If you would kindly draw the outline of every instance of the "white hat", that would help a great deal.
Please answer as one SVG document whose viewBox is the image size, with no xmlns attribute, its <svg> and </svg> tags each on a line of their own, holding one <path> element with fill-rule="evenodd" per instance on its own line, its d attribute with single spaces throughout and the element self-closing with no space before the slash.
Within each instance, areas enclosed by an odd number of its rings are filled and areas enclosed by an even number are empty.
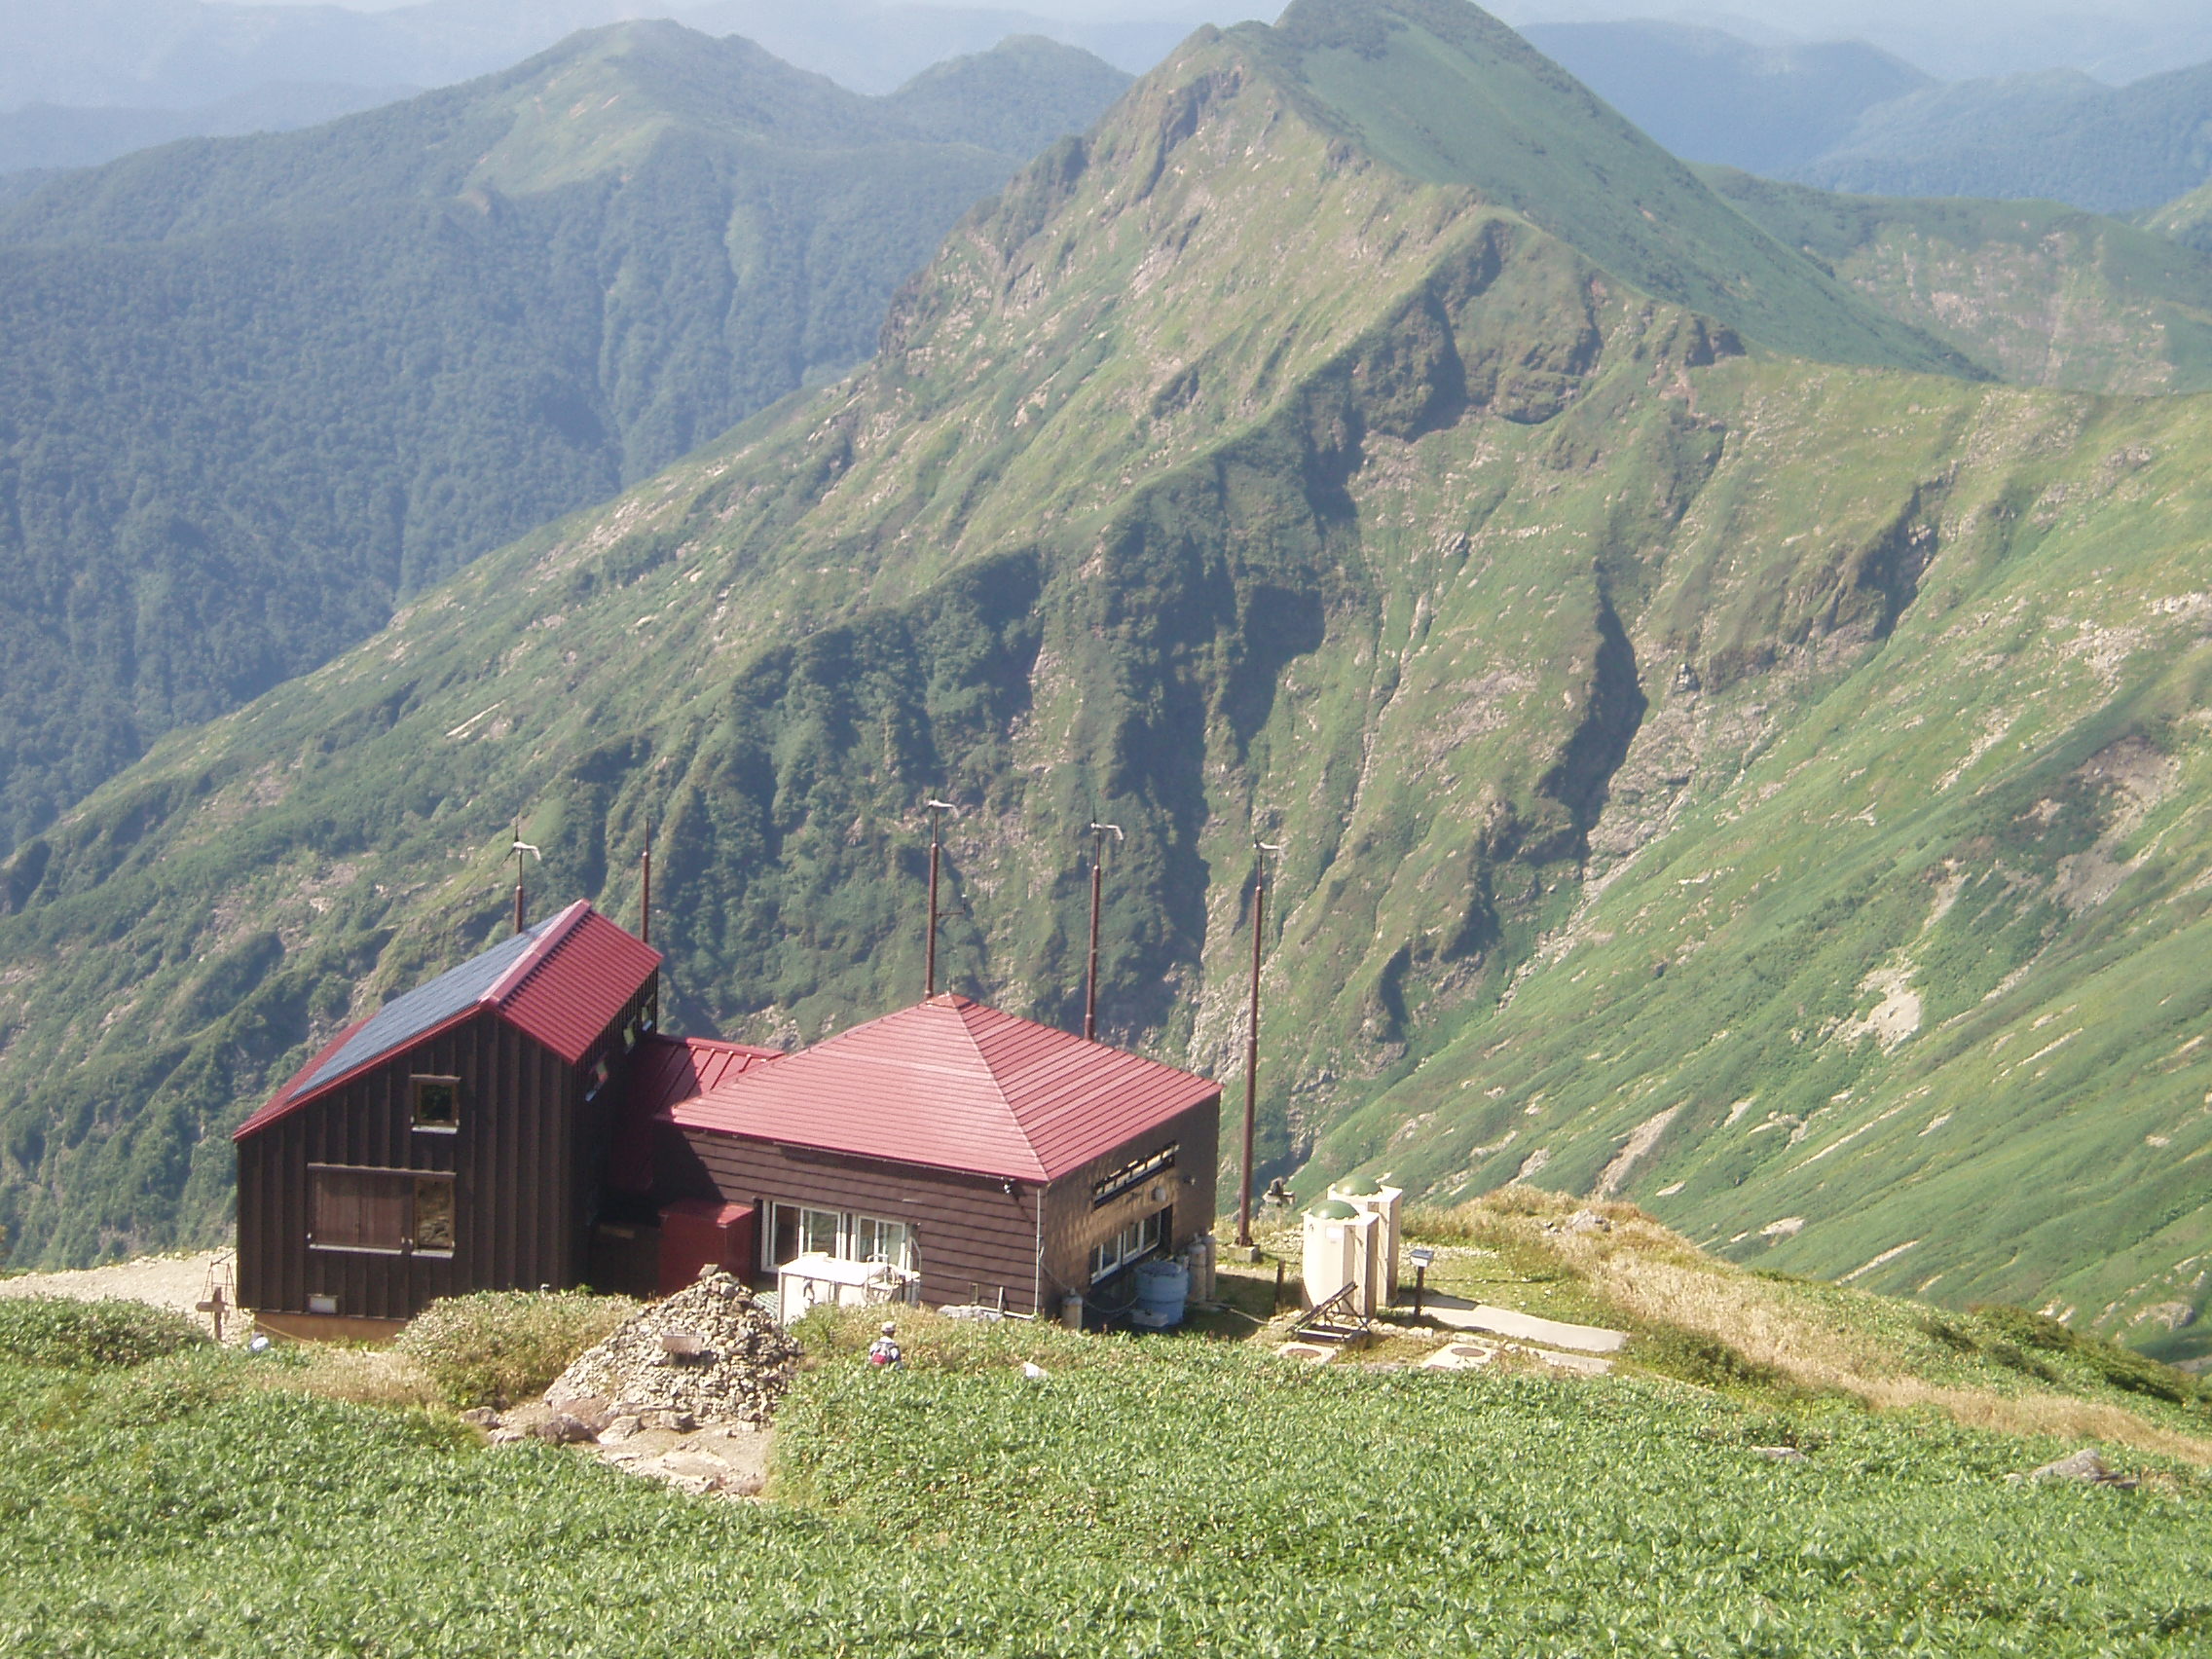
<svg viewBox="0 0 2212 1659">
<path fill-rule="evenodd" d="M 887 1321 L 881 1327 L 882 1334 L 887 1335 L 893 1335 L 896 1331 L 896 1327 L 895 1323 Z"/>
</svg>

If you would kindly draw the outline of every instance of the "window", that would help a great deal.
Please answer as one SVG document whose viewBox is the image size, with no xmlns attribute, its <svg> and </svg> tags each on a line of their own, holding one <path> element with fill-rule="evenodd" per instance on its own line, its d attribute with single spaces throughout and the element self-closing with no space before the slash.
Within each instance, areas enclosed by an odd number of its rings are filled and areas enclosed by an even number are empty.
<svg viewBox="0 0 2212 1659">
<path fill-rule="evenodd" d="M 1157 1252 L 1167 1235 L 1171 1208 L 1165 1208 L 1136 1220 L 1091 1250 L 1089 1258 L 1090 1280 L 1094 1283 Z"/>
<path fill-rule="evenodd" d="M 455 1132 L 458 1128 L 460 1080 L 454 1077 L 432 1076 L 414 1076 L 411 1080 L 413 1124 L 417 1129 L 432 1132 Z"/>
<path fill-rule="evenodd" d="M 419 1252 L 453 1252 L 456 1243 L 455 1186 L 451 1178 L 419 1177 L 414 1181 L 412 1245 Z"/>
<path fill-rule="evenodd" d="M 911 1269 L 911 1231 L 904 1223 L 856 1216 L 851 1219 L 849 1255 L 853 1259 L 865 1262 L 884 1262 L 904 1270 Z"/>
<path fill-rule="evenodd" d="M 839 1212 L 778 1202 L 774 1207 L 774 1220 L 771 1232 L 771 1267 L 780 1266 L 800 1254 L 813 1253 L 838 1256 L 843 1216 Z"/>
<path fill-rule="evenodd" d="M 846 1260 L 886 1263 L 912 1272 L 915 1243 L 910 1224 L 806 1206 L 776 1203 L 769 1240 L 769 1267 L 780 1267 L 801 1254 L 817 1253 Z"/>
<path fill-rule="evenodd" d="M 1171 1143 L 1164 1148 L 1134 1161 L 1101 1177 L 1092 1183 L 1093 1206 L 1098 1206 L 1141 1184 L 1148 1179 L 1175 1166 L 1179 1143 Z"/>
<path fill-rule="evenodd" d="M 609 1079 L 611 1072 L 610 1060 L 603 1053 L 595 1062 L 589 1071 L 585 1098 L 589 1100 L 595 1099 Z"/>
<path fill-rule="evenodd" d="M 456 1248 L 457 1215 L 454 1178 L 448 1175 L 398 1170 L 311 1165 L 311 1228 L 308 1241 L 314 1249 L 398 1255 L 407 1253 L 449 1254 Z"/>
</svg>

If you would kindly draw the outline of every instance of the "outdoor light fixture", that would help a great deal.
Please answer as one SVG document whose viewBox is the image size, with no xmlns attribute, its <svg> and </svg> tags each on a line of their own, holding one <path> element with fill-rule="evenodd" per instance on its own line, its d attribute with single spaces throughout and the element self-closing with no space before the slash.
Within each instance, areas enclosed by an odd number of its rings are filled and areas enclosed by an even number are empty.
<svg viewBox="0 0 2212 1659">
<path fill-rule="evenodd" d="M 1425 1287 L 1425 1273 L 1434 1261 L 1436 1252 L 1432 1246 L 1416 1245 L 1409 1248 L 1408 1255 L 1415 1268 L 1417 1276 L 1414 1311 L 1417 1318 L 1422 1315 Z"/>
</svg>

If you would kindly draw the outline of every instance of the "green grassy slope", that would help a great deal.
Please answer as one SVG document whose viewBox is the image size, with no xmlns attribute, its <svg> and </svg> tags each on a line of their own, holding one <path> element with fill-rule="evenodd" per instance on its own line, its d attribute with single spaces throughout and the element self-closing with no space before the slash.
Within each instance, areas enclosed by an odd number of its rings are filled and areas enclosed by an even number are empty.
<svg viewBox="0 0 2212 1659">
<path fill-rule="evenodd" d="M 480 562 L 348 658 L 155 755 L 0 867 L 0 1212 L 23 1255 L 64 1260 L 221 1227 L 231 1166 L 220 1129 L 337 1021 L 500 932 L 509 819 L 547 851 L 538 892 L 629 909 L 645 817 L 663 823 L 659 922 L 685 1022 L 800 1040 L 914 995 L 920 977 L 917 802 L 953 794 L 946 978 L 1057 1020 L 1081 994 L 1082 825 L 1105 816 L 1130 832 L 1109 887 L 1106 1029 L 1207 1068 L 1236 1063 L 1253 834 L 1286 844 L 1268 944 L 1263 1154 L 1305 1184 L 1363 1164 L 1447 1197 L 1514 1177 L 1637 1196 L 1687 1230 L 1805 1272 L 1854 1272 L 1946 1299 L 2047 1297 L 2117 1329 L 2150 1306 L 2193 1311 L 2208 1059 L 2186 1033 L 2212 998 L 2188 989 L 2211 847 L 2192 782 L 2203 764 L 2202 399 L 2094 399 L 1856 361 L 1893 341 L 1906 365 L 1936 355 L 1777 241 L 1763 244 L 1791 282 L 1738 296 L 1741 334 L 1638 288 L 1494 198 L 1370 156 L 1317 100 L 1316 25 L 1424 28 L 1434 10 L 1340 3 L 1286 39 L 1256 27 L 1196 38 L 1084 140 L 1055 148 L 962 228 L 895 310 L 878 361 L 850 381 L 771 411 L 624 498 Z M 1838 342 L 1839 363 L 1780 354 L 1759 317 Z M 1506 95 L 1472 69 L 1468 108 Z"/>
<path fill-rule="evenodd" d="M 869 100 L 779 63 L 749 44 L 644 23 L 582 36 L 514 71 L 306 132 L 175 145 L 57 180 L 0 214 L 0 576 L 13 600 L 0 619 L 0 846 L 12 846 L 171 727 L 208 719 L 368 635 L 401 599 L 554 514 L 613 494 L 776 398 L 869 353 L 890 296 L 967 208 L 1057 133 L 1088 125 L 1126 79 L 1074 50 L 1037 42 L 944 65 L 906 92 Z"/>
<path fill-rule="evenodd" d="M 2005 381 L 2081 390 L 2145 394 L 2212 390 L 2212 259 L 2153 231 L 2051 203 L 1846 197 L 1758 178 L 1725 167 L 1701 172 L 1719 194 L 1784 242 L 1821 261 L 1862 297 L 1988 367 Z"/>
<path fill-rule="evenodd" d="M 2142 222 L 2150 228 L 2201 250 L 2212 249 L 2212 184 L 2207 184 L 2143 215 Z"/>
<path fill-rule="evenodd" d="M 2179 1655 L 2199 1650 L 2209 1616 L 2202 1576 L 2212 1538 L 2201 1474 L 2166 1459 L 2107 1448 L 2132 1488 L 2007 1481 L 2081 1442 L 2001 1435 L 1751 1387 L 1717 1391 L 1642 1377 L 1597 1381 L 1290 1364 L 1246 1346 L 1189 1337 L 1131 1342 L 1017 1325 L 983 1331 L 923 1316 L 902 1372 L 877 1372 L 818 1318 L 808 1329 L 816 1359 L 781 1408 L 768 1503 L 690 1498 L 566 1449 L 486 1446 L 448 1413 L 347 1405 L 312 1394 L 319 1362 L 294 1348 L 257 1357 L 201 1347 L 141 1363 L 86 1364 L 50 1351 L 0 1357 L 0 1417 L 12 1448 L 0 1473 L 12 1569 L 0 1583 L 0 1631 L 21 1655 L 313 1652 L 692 1654 L 702 1643 L 783 1654 L 1335 1654 L 1354 1630 L 1363 1651 L 1395 1654 L 1882 1656 Z"/>
<path fill-rule="evenodd" d="M 1347 6 L 1332 0 L 1298 0 L 1255 46 L 1278 74 L 1310 94 L 1316 118 L 1346 132 L 1363 148 L 1429 183 L 1469 185 L 1488 200 L 1525 214 L 1643 292 L 1697 310 L 1771 349 L 1831 360 L 1954 370 L 1962 366 L 1925 337 L 1852 303 L 1817 268 L 1789 254 L 1735 213 L 1686 168 L 1504 25 L 1462 0 L 1394 0 L 1389 4 Z"/>
</svg>

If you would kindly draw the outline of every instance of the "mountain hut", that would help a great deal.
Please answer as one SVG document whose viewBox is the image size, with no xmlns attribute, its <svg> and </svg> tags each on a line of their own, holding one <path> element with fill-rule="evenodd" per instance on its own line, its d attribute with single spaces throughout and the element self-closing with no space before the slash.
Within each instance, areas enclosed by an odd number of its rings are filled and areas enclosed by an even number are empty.
<svg viewBox="0 0 2212 1659">
<path fill-rule="evenodd" d="M 937 996 L 795 1052 L 659 1033 L 659 954 L 581 902 L 398 998 L 340 1033 L 235 1133 L 239 1159 L 239 1299 L 267 1329 L 303 1337 L 383 1338 L 437 1298 L 484 1289 L 592 1286 L 645 1295 L 677 1289 L 712 1263 L 772 1285 L 778 1268 L 801 1254 L 896 1267 L 933 1304 L 985 1299 L 1015 1312 L 1052 1314 L 1070 1294 L 1112 1300 L 1136 1263 L 1176 1251 L 1213 1227 L 1220 1086 L 1203 1078 L 955 996 Z"/>
</svg>

